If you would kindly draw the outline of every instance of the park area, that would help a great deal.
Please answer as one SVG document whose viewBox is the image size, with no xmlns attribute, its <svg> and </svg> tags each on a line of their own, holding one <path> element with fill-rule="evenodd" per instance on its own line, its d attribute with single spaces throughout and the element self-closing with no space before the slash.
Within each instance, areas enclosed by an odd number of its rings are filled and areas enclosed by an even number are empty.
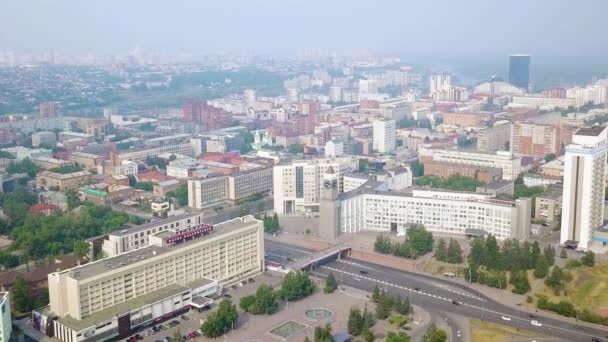
<svg viewBox="0 0 608 342">
<path fill-rule="evenodd" d="M 483 322 L 479 320 L 471 320 L 470 325 L 472 342 L 486 342 L 488 341 L 499 342 L 515 340 L 522 340 L 527 337 L 538 337 L 542 335 L 523 330 L 518 330 L 514 328 L 498 324 L 487 322 Z"/>
<path fill-rule="evenodd" d="M 573 268 L 569 268 L 569 271 L 572 275 L 572 280 L 567 283 L 565 290 L 558 296 L 549 288 L 543 284 L 536 293 L 544 295 L 552 302 L 558 302 L 564 300 L 570 301 L 579 310 L 588 310 L 604 316 L 608 316 L 608 263 L 597 264 L 593 267 L 587 267 L 581 266 Z"/>
</svg>

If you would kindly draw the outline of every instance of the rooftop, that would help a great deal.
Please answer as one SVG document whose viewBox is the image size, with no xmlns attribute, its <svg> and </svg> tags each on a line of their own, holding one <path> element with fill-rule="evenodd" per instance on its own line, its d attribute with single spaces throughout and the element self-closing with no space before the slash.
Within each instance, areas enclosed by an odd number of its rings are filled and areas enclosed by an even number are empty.
<svg viewBox="0 0 608 342">
<path fill-rule="evenodd" d="M 598 136 L 603 132 L 606 127 L 605 126 L 601 126 L 597 126 L 587 127 L 583 127 L 579 129 L 575 132 L 575 135 L 590 136 Z"/>
<path fill-rule="evenodd" d="M 110 233 L 110 235 L 122 236 L 127 235 L 141 231 L 144 231 L 161 226 L 173 223 L 185 219 L 198 217 L 201 213 L 196 213 L 192 214 L 185 214 L 173 216 L 164 219 L 154 220 L 150 222 L 139 225 L 129 225 L 124 229 Z"/>
<path fill-rule="evenodd" d="M 191 245 L 200 243 L 219 236 L 225 234 L 250 226 L 255 221 L 252 216 L 245 216 L 247 217 L 234 219 L 230 221 L 223 222 L 215 226 L 212 233 L 181 243 L 162 247 L 155 245 L 151 245 L 128 252 L 112 257 L 107 258 L 78 267 L 73 268 L 69 270 L 71 278 L 83 280 L 109 272 L 113 273 L 123 267 L 135 264 L 135 263 L 142 262 L 152 257 L 157 257 L 166 253 L 184 248 Z"/>
</svg>

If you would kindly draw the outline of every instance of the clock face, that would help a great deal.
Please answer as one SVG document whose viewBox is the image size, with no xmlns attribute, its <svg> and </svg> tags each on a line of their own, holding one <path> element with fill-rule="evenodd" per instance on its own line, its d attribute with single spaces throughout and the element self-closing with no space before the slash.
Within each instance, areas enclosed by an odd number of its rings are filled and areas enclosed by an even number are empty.
<svg viewBox="0 0 608 342">
<path fill-rule="evenodd" d="M 338 188 L 338 184 L 337 180 L 333 180 L 332 183 L 332 187 L 333 189 L 337 189 Z"/>
<path fill-rule="evenodd" d="M 324 188 L 326 189 L 330 189 L 332 186 L 331 182 L 329 181 L 324 181 Z"/>
</svg>

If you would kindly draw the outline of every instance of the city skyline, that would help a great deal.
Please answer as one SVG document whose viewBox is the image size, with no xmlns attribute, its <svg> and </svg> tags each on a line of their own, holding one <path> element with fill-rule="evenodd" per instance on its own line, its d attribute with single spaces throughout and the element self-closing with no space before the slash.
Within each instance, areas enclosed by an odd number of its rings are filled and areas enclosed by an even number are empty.
<svg viewBox="0 0 608 342">
<path fill-rule="evenodd" d="M 192 53 L 219 51 L 252 51 L 273 54 L 286 54 L 304 48 L 311 48 L 337 52 L 358 49 L 368 49 L 385 53 L 417 57 L 425 57 L 447 53 L 451 56 L 494 56 L 523 53 L 539 56 L 608 56 L 608 48 L 595 42 L 588 33 L 601 31 L 601 15 L 608 10 L 608 3 L 585 1 L 575 6 L 543 0 L 532 3 L 518 0 L 501 9 L 500 16 L 495 15 L 494 5 L 478 0 L 472 0 L 457 4 L 445 1 L 431 4 L 420 2 L 406 4 L 387 0 L 371 3 L 338 1 L 327 3 L 319 1 L 263 1 L 245 2 L 235 0 L 212 4 L 187 1 L 167 7 L 159 1 L 132 1 L 128 3 L 112 1 L 82 3 L 75 1 L 54 2 L 38 0 L 24 2 L 8 0 L 0 14 L 0 45 L 7 49 L 28 53 L 47 51 L 81 54 L 117 53 L 138 47 L 153 51 L 178 51 Z M 450 36 L 462 38 L 438 41 L 449 27 Z M 524 13 L 520 9 L 524 6 L 528 9 Z"/>
</svg>

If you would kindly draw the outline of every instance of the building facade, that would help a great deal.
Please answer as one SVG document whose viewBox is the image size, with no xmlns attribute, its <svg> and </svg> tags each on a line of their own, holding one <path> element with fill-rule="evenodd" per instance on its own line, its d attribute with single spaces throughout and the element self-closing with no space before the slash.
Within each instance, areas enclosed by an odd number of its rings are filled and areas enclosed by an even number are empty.
<svg viewBox="0 0 608 342">
<path fill-rule="evenodd" d="M 396 136 L 395 132 L 396 128 L 396 124 L 395 120 L 375 120 L 373 123 L 373 149 L 381 153 L 389 153 L 395 150 L 396 142 Z"/>
<path fill-rule="evenodd" d="M 477 149 L 481 151 L 490 152 L 495 152 L 501 150 L 509 150 L 510 146 L 511 130 L 511 125 L 509 121 L 504 120 L 497 122 L 491 127 L 480 130 L 477 137 Z"/>
<path fill-rule="evenodd" d="M 587 249 L 592 241 L 594 230 L 602 226 L 604 214 L 604 194 L 606 183 L 606 173 L 608 129 L 602 126 L 580 128 L 573 137 L 573 144 L 567 146 L 564 158 L 564 178 L 562 219 L 560 243 L 576 243 L 579 249 Z"/>
<path fill-rule="evenodd" d="M 0 341 L 7 342 L 11 341 L 12 329 L 11 308 L 10 301 L 9 292 L 0 292 L 0 311 L 1 315 L 0 322 Z"/>
<path fill-rule="evenodd" d="M 273 170 L 273 183 L 274 211 L 280 214 L 289 214 L 299 212 L 317 212 L 319 207 L 320 193 L 323 175 L 331 171 L 337 174 L 339 185 L 339 191 L 343 193 L 343 178 L 344 172 L 355 170 L 356 159 L 347 157 L 332 159 L 316 159 L 295 161 L 290 164 L 275 166 Z"/>
<path fill-rule="evenodd" d="M 215 177 L 199 180 L 188 180 L 188 206 L 192 208 L 202 209 L 225 203 L 227 200 L 229 191 L 228 186 L 228 178 L 224 176 L 220 177 Z"/>
<path fill-rule="evenodd" d="M 212 226 L 204 226 L 197 230 L 185 233 L 171 234 L 167 232 L 158 233 L 150 238 L 150 245 L 133 251 L 48 275 L 50 305 L 34 313 L 34 325 L 48 335 L 66 342 L 97 341 L 128 337 L 139 327 L 173 317 L 202 301 L 221 293 L 221 286 L 235 283 L 264 271 L 264 252 L 263 223 L 252 216 L 246 216 Z"/>
<path fill-rule="evenodd" d="M 37 174 L 36 179 L 37 186 L 46 189 L 57 189 L 61 191 L 76 189 L 82 186 L 90 184 L 92 181 L 92 174 L 86 171 L 80 171 L 72 173 L 64 174 L 48 171 L 42 171 Z"/>
<path fill-rule="evenodd" d="M 380 191 L 370 182 L 370 187 L 365 186 L 357 190 L 340 195 L 340 214 L 338 222 L 332 222 L 340 227 L 340 232 L 349 234 L 367 231 L 405 234 L 410 224 L 423 224 L 430 232 L 453 234 L 463 236 L 469 235 L 492 234 L 499 239 L 515 238 L 521 240 L 527 240 L 530 234 L 531 200 L 524 198 L 513 201 L 496 199 L 493 195 L 429 190 L 415 190 L 411 193 Z"/>
<path fill-rule="evenodd" d="M 460 164 L 493 168 L 497 168 L 502 170 L 502 176 L 504 180 L 515 180 L 521 172 L 521 158 L 513 156 L 512 152 L 500 151 L 493 153 L 478 151 L 451 149 L 429 148 L 424 147 L 419 150 L 420 159 L 422 163 L 429 162 L 439 162 Z"/>
<path fill-rule="evenodd" d="M 510 55 L 509 58 L 509 83 L 523 90 L 528 91 L 530 86 L 529 78 L 530 70 L 530 55 Z"/>
<path fill-rule="evenodd" d="M 542 158 L 548 154 L 561 155 L 561 130 L 559 125 L 545 125 L 521 122 L 517 122 L 513 124 L 511 142 L 512 150 L 515 155 L 524 155 L 538 158 Z"/>
</svg>

